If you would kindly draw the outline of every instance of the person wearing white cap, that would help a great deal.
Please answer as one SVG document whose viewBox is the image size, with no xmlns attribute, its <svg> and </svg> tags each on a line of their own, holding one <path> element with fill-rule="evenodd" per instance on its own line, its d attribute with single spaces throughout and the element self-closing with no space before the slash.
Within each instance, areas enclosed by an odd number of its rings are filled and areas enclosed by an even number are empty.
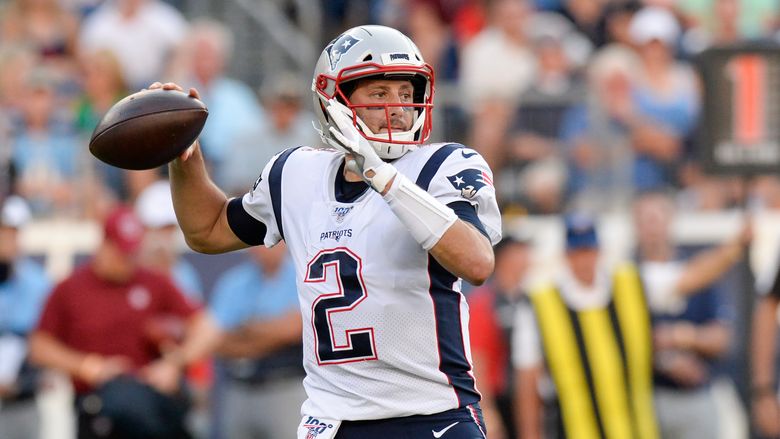
<svg viewBox="0 0 780 439">
<path fill-rule="evenodd" d="M 167 181 L 160 180 L 153 183 L 141 192 L 135 204 L 136 213 L 146 229 L 146 233 L 141 255 L 141 263 L 147 266 L 168 273 L 179 288 L 191 299 L 197 302 L 203 302 L 203 289 L 201 281 L 196 269 L 188 262 L 180 256 L 178 249 L 179 228 L 173 207 L 170 188 Z"/>
<path fill-rule="evenodd" d="M 25 201 L 17 196 L 10 196 L 0 203 L 0 430 L 4 439 L 24 439 L 37 437 L 39 421 L 35 397 L 37 390 L 39 371 L 31 366 L 27 360 L 27 336 L 36 323 L 44 302 L 51 289 L 51 283 L 43 268 L 32 260 L 23 256 L 19 246 L 18 232 L 29 220 L 31 216 L 30 211 Z"/>
<path fill-rule="evenodd" d="M 669 10 L 659 7 L 645 7 L 634 14 L 629 25 L 629 35 L 640 57 L 640 63 L 637 67 L 637 81 L 633 90 L 633 120 L 643 128 L 635 131 L 633 138 L 633 148 L 636 154 L 634 177 L 636 189 L 641 191 L 657 189 L 675 183 L 677 167 L 684 156 L 684 146 L 686 139 L 694 132 L 699 112 L 699 98 L 697 81 L 692 68 L 688 65 L 675 60 L 675 54 L 681 30 L 676 18 Z"/>
<path fill-rule="evenodd" d="M 203 286 L 199 275 L 195 267 L 182 257 L 179 250 L 180 233 L 173 206 L 170 187 L 166 180 L 158 180 L 146 187 L 139 195 L 134 206 L 137 215 L 145 229 L 145 235 L 140 254 L 140 263 L 148 268 L 162 272 L 170 277 L 175 285 L 183 292 L 188 299 L 196 303 L 205 303 Z M 191 413 L 193 424 L 199 427 L 207 423 L 207 415 L 204 410 L 207 405 L 209 381 L 199 378 L 198 371 L 209 367 L 208 361 L 204 360 L 188 371 L 189 383 L 193 398 L 194 406 Z M 181 321 L 162 319 L 160 329 L 179 326 Z"/>
<path fill-rule="evenodd" d="M 665 9 L 660 7 L 646 7 L 637 12 L 633 18 L 629 26 L 629 34 L 635 44 L 643 45 L 651 42 L 656 39 L 668 47 L 674 47 L 680 35 L 680 26 L 672 13 Z"/>
</svg>

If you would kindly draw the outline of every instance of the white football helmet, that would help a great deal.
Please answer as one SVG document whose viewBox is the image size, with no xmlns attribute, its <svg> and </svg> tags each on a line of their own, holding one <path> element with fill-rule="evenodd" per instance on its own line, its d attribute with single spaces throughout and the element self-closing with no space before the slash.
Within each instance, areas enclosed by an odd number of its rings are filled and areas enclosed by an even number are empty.
<svg viewBox="0 0 780 439">
<path fill-rule="evenodd" d="M 382 159 L 394 159 L 402 156 L 416 145 L 424 143 L 429 137 L 432 126 L 431 115 L 434 93 L 434 69 L 424 61 L 416 45 L 404 34 L 393 28 L 376 25 L 367 25 L 353 28 L 343 33 L 327 45 L 316 64 L 312 85 L 314 106 L 318 119 L 315 126 L 326 144 L 338 147 L 338 143 L 331 134 L 330 128 L 339 129 L 330 121 L 325 109 L 330 99 L 336 97 L 338 109 L 350 117 L 360 133 L 367 139 Z M 390 107 L 410 107 L 415 112 L 411 130 L 401 132 L 373 133 L 357 115 L 355 108 L 369 106 L 352 104 L 349 99 L 352 90 L 349 81 L 376 76 L 388 78 L 409 78 L 414 88 L 412 103 L 373 104 L 369 107 L 383 107 L 390 127 Z"/>
</svg>

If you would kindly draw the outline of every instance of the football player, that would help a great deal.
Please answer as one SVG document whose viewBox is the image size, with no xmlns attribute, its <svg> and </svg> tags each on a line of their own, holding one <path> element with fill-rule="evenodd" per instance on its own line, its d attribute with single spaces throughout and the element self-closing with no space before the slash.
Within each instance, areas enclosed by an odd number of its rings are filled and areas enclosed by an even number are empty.
<svg viewBox="0 0 780 439">
<path fill-rule="evenodd" d="M 176 214 L 190 246 L 198 252 L 219 253 L 261 244 L 272 246 L 284 239 L 296 266 L 299 300 L 304 323 L 305 400 L 298 432 L 299 438 L 429 437 L 450 439 L 486 437 L 469 351 L 468 307 L 461 291 L 461 279 L 479 285 L 492 274 L 494 263 L 492 245 L 500 240 L 501 226 L 490 169 L 478 152 L 455 143 L 425 144 L 432 127 L 434 73 L 412 41 L 398 30 L 382 26 L 360 26 L 342 33 L 325 48 L 316 65 L 312 87 L 318 129 L 327 148 L 299 147 L 283 150 L 268 163 L 250 191 L 242 197 L 229 199 L 210 181 L 197 143 L 169 165 Z M 171 363 L 180 365 L 202 354 L 204 342 L 191 341 L 169 355 Z M 151 88 L 179 89 L 179 85 L 154 83 Z"/>
</svg>

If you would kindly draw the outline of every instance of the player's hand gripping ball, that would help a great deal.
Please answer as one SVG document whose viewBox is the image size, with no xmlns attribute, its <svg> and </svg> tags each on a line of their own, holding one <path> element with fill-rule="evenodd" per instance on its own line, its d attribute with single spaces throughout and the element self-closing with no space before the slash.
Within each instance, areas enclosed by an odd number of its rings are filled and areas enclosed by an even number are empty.
<svg viewBox="0 0 780 439">
<path fill-rule="evenodd" d="M 134 170 L 152 169 L 170 162 L 185 151 L 198 137 L 207 119 L 208 111 L 203 102 L 191 95 L 178 90 L 156 88 L 141 91 L 126 97 L 111 107 L 98 124 L 93 133 L 89 144 L 90 152 L 101 161 L 120 168 Z"/>
</svg>

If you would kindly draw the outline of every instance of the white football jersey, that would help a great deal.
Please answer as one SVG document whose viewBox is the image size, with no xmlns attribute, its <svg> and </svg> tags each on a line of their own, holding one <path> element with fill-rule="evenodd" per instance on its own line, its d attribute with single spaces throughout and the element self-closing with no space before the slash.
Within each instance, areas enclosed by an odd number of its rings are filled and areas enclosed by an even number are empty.
<svg viewBox="0 0 780 439">
<path fill-rule="evenodd" d="M 295 264 L 303 327 L 304 364 L 307 374 L 304 384 L 308 397 L 301 410 L 304 414 L 339 420 L 366 420 L 436 413 L 478 402 L 479 398 L 472 375 L 468 333 L 468 306 L 460 290 L 462 281 L 442 268 L 414 239 L 378 193 L 368 189 L 351 202 L 338 201 L 335 181 L 343 163 L 343 154 L 330 150 L 301 147 L 280 152 L 264 169 L 254 188 L 241 199 L 245 213 L 266 225 L 265 244 L 271 246 L 284 239 Z M 393 162 L 396 168 L 443 203 L 466 202 L 472 204 L 472 219 L 494 244 L 501 238 L 501 224 L 490 168 L 477 152 L 457 144 L 432 144 L 416 149 Z"/>
</svg>

